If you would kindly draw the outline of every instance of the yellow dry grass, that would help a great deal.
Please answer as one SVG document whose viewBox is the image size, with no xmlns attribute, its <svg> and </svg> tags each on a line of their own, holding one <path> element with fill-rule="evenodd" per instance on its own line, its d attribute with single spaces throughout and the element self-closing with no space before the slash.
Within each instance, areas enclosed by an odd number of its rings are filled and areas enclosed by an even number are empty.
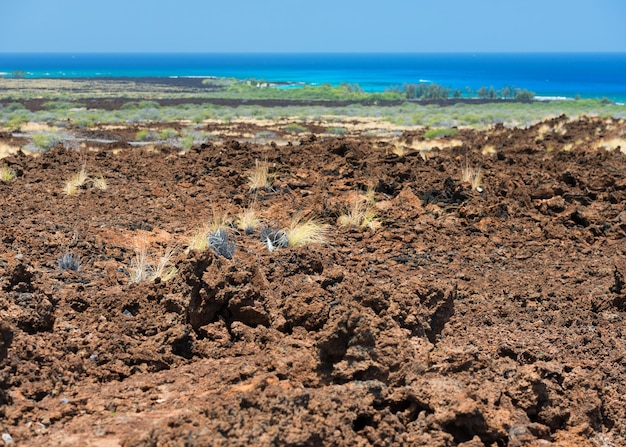
<svg viewBox="0 0 626 447">
<path fill-rule="evenodd" d="M 151 258 L 148 252 L 148 240 L 144 237 L 138 237 L 134 242 L 134 247 L 135 255 L 131 261 L 131 265 L 129 270 L 131 283 L 140 283 L 146 281 L 152 281 L 158 278 L 163 282 L 167 281 L 175 277 L 179 270 L 172 264 L 172 257 L 177 251 L 175 248 L 166 250 L 162 255 L 156 257 L 156 260 Z"/>
<path fill-rule="evenodd" d="M 102 174 L 97 175 L 91 179 L 93 187 L 100 190 L 107 190 L 108 188 L 108 183 L 107 181 Z"/>
<path fill-rule="evenodd" d="M 602 140 L 597 143 L 596 148 L 605 150 L 609 151 L 613 151 L 619 149 L 621 152 L 626 154 L 626 139 L 622 138 L 614 138 L 610 139 Z"/>
<path fill-rule="evenodd" d="M 16 175 L 16 173 L 14 169 L 10 167 L 3 163 L 1 164 L 0 165 L 0 181 L 7 183 L 15 179 Z"/>
<path fill-rule="evenodd" d="M 201 226 L 195 229 L 187 241 L 187 247 L 184 252 L 187 254 L 193 250 L 199 251 L 201 252 L 207 249 L 209 245 L 208 236 L 216 233 L 221 229 L 227 229 L 229 226 L 228 215 L 225 214 L 221 217 L 215 217 Z"/>
<path fill-rule="evenodd" d="M 83 164 L 79 172 L 73 174 L 66 182 L 63 191 L 68 195 L 72 195 L 76 194 L 79 190 L 89 179 L 86 170 L 86 166 Z"/>
<path fill-rule="evenodd" d="M 271 188 L 276 178 L 276 173 L 270 172 L 270 167 L 269 163 L 265 162 L 259 162 L 257 159 L 255 162 L 255 167 L 249 172 L 248 179 L 249 191 L 253 192 L 260 189 L 266 189 Z"/>
<path fill-rule="evenodd" d="M 481 169 L 470 166 L 467 159 L 461 170 L 461 181 L 465 183 L 469 183 L 474 190 L 480 190 L 482 183 L 482 174 Z"/>
<path fill-rule="evenodd" d="M 238 228 L 246 233 L 251 233 L 261 226 L 261 222 L 257 210 L 253 207 L 249 207 L 240 212 L 236 217 L 236 223 Z"/>
<path fill-rule="evenodd" d="M 343 226 L 353 226 L 361 228 L 369 228 L 375 230 L 379 228 L 381 224 L 376 218 L 377 214 L 377 211 L 375 207 L 371 202 L 363 201 L 355 201 L 347 210 L 344 214 L 340 215 L 337 221 L 338 225 Z"/>
<path fill-rule="evenodd" d="M 0 142 L 0 159 L 8 157 L 8 156 L 16 154 L 19 150 L 20 149 L 19 147 Z"/>
<path fill-rule="evenodd" d="M 304 219 L 299 217 L 295 217 L 288 228 L 284 230 L 289 246 L 296 247 L 304 246 L 315 243 L 318 244 L 324 244 L 327 240 L 326 236 L 329 230 L 328 226 L 321 223 L 314 218 L 310 218 Z"/>
</svg>

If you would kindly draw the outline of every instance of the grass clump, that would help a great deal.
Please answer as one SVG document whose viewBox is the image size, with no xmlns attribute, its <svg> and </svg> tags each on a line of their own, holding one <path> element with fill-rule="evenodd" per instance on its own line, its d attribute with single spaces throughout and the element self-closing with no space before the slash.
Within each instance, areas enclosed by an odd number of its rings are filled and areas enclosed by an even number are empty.
<svg viewBox="0 0 626 447">
<path fill-rule="evenodd" d="M 108 188 L 108 183 L 107 181 L 102 174 L 98 174 L 98 175 L 92 178 L 91 179 L 93 187 L 100 190 L 107 190 Z"/>
<path fill-rule="evenodd" d="M 63 192 L 68 195 L 74 195 L 78 193 L 80 189 L 85 188 L 85 185 L 90 182 L 92 187 L 99 190 L 108 190 L 108 185 L 107 181 L 102 174 L 99 174 L 94 177 L 90 177 L 87 172 L 85 163 L 83 164 L 80 170 L 74 174 L 67 180 L 63 189 Z"/>
<path fill-rule="evenodd" d="M 258 213 L 254 208 L 250 207 L 242 211 L 236 218 L 236 223 L 238 228 L 248 235 L 254 233 L 256 229 L 260 227 L 261 223 Z"/>
<path fill-rule="evenodd" d="M 447 137 L 454 136 L 459 133 L 458 129 L 452 128 L 437 128 L 433 129 L 430 129 L 424 134 L 423 139 L 431 139 Z"/>
<path fill-rule="evenodd" d="M 284 127 L 284 131 L 289 133 L 296 134 L 307 132 L 308 130 L 307 128 L 301 125 L 294 123 L 293 123 Z"/>
<path fill-rule="evenodd" d="M 232 260 L 236 246 L 236 242 L 231 238 L 228 230 L 229 224 L 225 216 L 214 220 L 195 230 L 193 234 L 190 238 L 185 253 L 188 253 L 193 250 L 202 252 L 210 248 L 218 255 Z"/>
<path fill-rule="evenodd" d="M 15 179 L 16 177 L 16 173 L 14 169 L 3 163 L 1 164 L 0 165 L 0 181 L 5 182 L 3 183 L 8 183 Z"/>
<path fill-rule="evenodd" d="M 272 187 L 277 176 L 276 172 L 270 172 L 270 167 L 269 163 L 265 162 L 259 162 L 257 159 L 255 162 L 255 168 L 250 171 L 248 178 L 249 191 L 252 192 L 263 189 L 268 190 Z"/>
<path fill-rule="evenodd" d="M 314 218 L 303 219 L 299 217 L 295 217 L 292 221 L 288 228 L 283 230 L 289 246 L 294 247 L 299 247 L 315 243 L 322 244 L 327 241 L 326 236 L 328 232 L 328 226 L 321 223 Z"/>
<path fill-rule="evenodd" d="M 474 190 L 481 192 L 482 190 L 482 173 L 479 167 L 476 168 L 471 166 L 470 165 L 467 159 L 461 170 L 461 181 L 465 183 L 469 183 Z"/>
<path fill-rule="evenodd" d="M 375 230 L 380 227 L 380 223 L 376 218 L 377 216 L 376 209 L 371 202 L 361 201 L 357 201 L 350 207 L 349 207 L 345 213 L 339 216 L 337 223 L 341 226 L 352 226 L 362 228 L 368 228 Z"/>
<path fill-rule="evenodd" d="M 347 134 L 347 129 L 344 127 L 331 127 L 326 130 L 326 132 L 331 135 L 342 136 L 343 136 Z"/>
<path fill-rule="evenodd" d="M 60 133 L 56 132 L 42 132 L 32 136 L 32 143 L 31 148 L 35 151 L 46 151 L 51 149 L 55 147 L 60 144 L 63 144 L 66 139 L 64 135 Z"/>
<path fill-rule="evenodd" d="M 167 281 L 175 277 L 178 271 L 176 267 L 172 265 L 172 258 L 177 249 L 169 249 L 155 259 L 150 256 L 148 252 L 148 244 L 145 238 L 140 238 L 135 241 L 135 254 L 131 262 L 130 273 L 130 283 L 139 283 L 147 281 L 153 281 L 158 278 L 163 282 Z"/>
<path fill-rule="evenodd" d="M 84 186 L 89 179 L 86 171 L 86 167 L 84 163 L 79 172 L 74 174 L 66 181 L 65 186 L 63 190 L 67 195 L 72 195 L 77 194 L 79 190 Z"/>
</svg>

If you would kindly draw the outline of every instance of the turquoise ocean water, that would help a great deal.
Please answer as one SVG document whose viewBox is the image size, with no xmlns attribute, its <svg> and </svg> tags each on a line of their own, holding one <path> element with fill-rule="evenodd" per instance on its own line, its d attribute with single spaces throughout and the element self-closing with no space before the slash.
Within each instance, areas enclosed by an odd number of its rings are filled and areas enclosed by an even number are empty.
<svg viewBox="0 0 626 447">
<path fill-rule="evenodd" d="M 342 82 L 357 83 L 366 91 L 380 91 L 407 83 L 436 83 L 455 89 L 487 87 L 501 88 L 507 85 L 530 90 L 541 96 L 609 98 L 621 102 L 626 101 L 626 53 L 570 54 L 480 54 L 0 54 L 0 76 L 7 76 L 16 69 L 25 71 L 28 77 L 40 78 L 115 77 L 201 77 L 208 76 L 262 79 L 269 82 L 287 82 L 313 84 L 329 83 L 336 85 Z"/>
</svg>

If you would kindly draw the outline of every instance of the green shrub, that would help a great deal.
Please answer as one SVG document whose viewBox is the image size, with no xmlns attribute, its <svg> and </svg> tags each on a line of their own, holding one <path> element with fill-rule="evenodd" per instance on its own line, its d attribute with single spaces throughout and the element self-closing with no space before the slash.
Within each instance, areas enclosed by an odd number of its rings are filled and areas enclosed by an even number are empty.
<svg viewBox="0 0 626 447">
<path fill-rule="evenodd" d="M 12 118 L 4 124 L 4 128 L 9 132 L 18 132 L 21 130 L 21 126 L 25 124 L 27 121 L 26 119 L 19 117 L 16 117 Z"/>
<path fill-rule="evenodd" d="M 23 104 L 16 102 L 12 102 L 5 107 L 5 110 L 12 112 L 20 110 L 26 110 L 26 109 Z"/>
<path fill-rule="evenodd" d="M 158 135 L 159 139 L 162 140 L 167 140 L 176 138 L 180 135 L 179 134 L 175 129 L 171 128 L 164 128 Z"/>
<path fill-rule="evenodd" d="M 136 141 L 148 141 L 153 139 L 154 138 L 153 134 L 150 130 L 146 129 L 145 129 L 138 131 L 135 136 Z"/>
<path fill-rule="evenodd" d="M 159 109 L 161 106 L 157 102 L 144 100 L 137 103 L 137 107 L 141 109 L 152 109 L 150 108 Z"/>
<path fill-rule="evenodd" d="M 294 123 L 284 126 L 284 130 L 289 133 L 299 134 L 300 133 L 307 132 L 308 130 L 307 128 L 298 124 Z"/>
<path fill-rule="evenodd" d="M 65 141 L 65 136 L 60 133 L 52 132 L 42 132 L 32 136 L 32 144 L 31 149 L 38 151 L 45 151 L 53 148 Z"/>
<path fill-rule="evenodd" d="M 341 136 L 346 134 L 347 132 L 346 128 L 344 127 L 332 127 L 327 129 L 327 133 L 328 133 L 332 135 L 336 135 Z"/>
<path fill-rule="evenodd" d="M 431 129 L 427 131 L 424 135 L 424 139 L 430 139 L 447 137 L 456 135 L 459 133 L 458 129 L 452 128 L 437 128 L 435 129 Z"/>
<path fill-rule="evenodd" d="M 81 108 L 85 107 L 85 104 L 79 103 L 75 103 L 67 101 L 48 101 L 41 106 L 46 110 L 57 111 L 62 111 L 75 108 Z"/>
</svg>

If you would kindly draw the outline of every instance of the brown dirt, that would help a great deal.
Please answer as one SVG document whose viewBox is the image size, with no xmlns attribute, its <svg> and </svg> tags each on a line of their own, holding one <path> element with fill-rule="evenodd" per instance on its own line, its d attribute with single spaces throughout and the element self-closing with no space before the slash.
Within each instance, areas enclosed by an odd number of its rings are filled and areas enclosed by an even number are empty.
<svg viewBox="0 0 626 447">
<path fill-rule="evenodd" d="M 392 155 L 374 139 L 311 138 L 283 147 L 229 141 L 196 148 L 185 154 L 128 149 L 120 151 L 77 152 L 59 148 L 35 158 L 19 154 L 3 160 L 19 174 L 15 181 L 1 184 L 0 276 L 0 431 L 20 446 L 360 445 L 489 446 L 555 445 L 564 446 L 626 446 L 626 333 L 626 154 L 595 149 L 597 140 L 624 132 L 624 123 L 585 119 L 571 123 L 562 117 L 546 124 L 560 132 L 497 128 L 484 132 L 464 130 L 457 137 L 464 145 L 427 154 Z M 166 282 L 129 283 L 134 240 L 145 236 L 153 254 L 176 245 L 182 248 L 192 231 L 215 215 L 235 215 L 255 199 L 269 226 L 283 227 L 295 212 L 313 213 L 332 227 L 328 244 L 268 251 L 257 235 L 236 234 L 237 247 L 232 261 L 210 251 L 175 254 L 178 276 Z M 353 194 L 374 185 L 381 226 L 377 231 L 338 227 L 335 222 Z M 247 171 L 261 158 L 280 169 L 275 189 L 251 196 L 246 183 Z M 110 186 L 105 192 L 88 186 L 71 197 L 62 193 L 65 180 L 85 163 L 88 173 L 102 173 Z M 482 168 L 483 193 L 458 180 L 464 163 Z M 82 271 L 61 270 L 56 262 L 68 250 L 82 259 Z M 496 149 L 492 156 L 480 155 L 487 143 Z M 578 142 L 572 151 L 562 150 L 569 141 Z M 407 141 L 421 138 L 419 134 L 406 134 Z"/>
</svg>

